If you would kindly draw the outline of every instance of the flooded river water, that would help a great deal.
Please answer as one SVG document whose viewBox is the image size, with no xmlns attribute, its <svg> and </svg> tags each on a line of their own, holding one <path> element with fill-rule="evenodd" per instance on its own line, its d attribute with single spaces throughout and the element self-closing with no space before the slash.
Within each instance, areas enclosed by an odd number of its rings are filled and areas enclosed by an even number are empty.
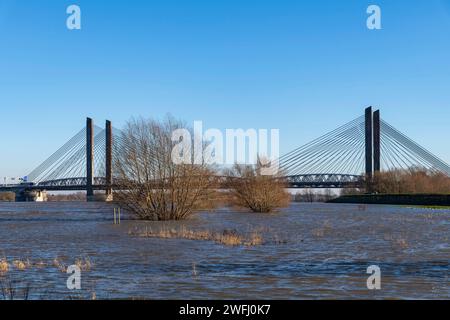
<svg viewBox="0 0 450 320">
<path fill-rule="evenodd" d="M 113 206 L 100 203 L 0 203 L 0 258 L 9 264 L 8 270 L 0 275 L 0 281 L 4 284 L 13 283 L 18 292 L 28 286 L 30 299 L 174 299 L 345 299 L 450 299 L 450 211 L 388 206 L 369 206 L 326 204 L 295 204 L 279 213 L 270 215 L 236 212 L 224 208 L 213 213 L 199 213 L 188 221 L 167 223 L 134 221 L 125 217 L 120 225 L 113 225 Z M 244 234 L 258 230 L 264 240 L 261 246 L 225 246 L 212 241 L 196 240 L 146 238 L 136 235 L 131 231 L 149 228 L 181 228 L 216 231 L 231 230 Z M 69 275 L 64 272 L 64 266 L 75 264 L 77 260 L 82 261 L 82 290 L 68 291 L 66 284 Z M 368 290 L 366 283 L 368 277 L 367 268 L 375 264 L 381 268 L 381 290 Z"/>
</svg>

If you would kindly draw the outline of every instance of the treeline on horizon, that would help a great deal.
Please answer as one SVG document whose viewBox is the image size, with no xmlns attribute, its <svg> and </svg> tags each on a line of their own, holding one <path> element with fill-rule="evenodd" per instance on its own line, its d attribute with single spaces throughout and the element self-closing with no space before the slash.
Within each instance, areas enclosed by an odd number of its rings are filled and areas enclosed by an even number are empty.
<svg viewBox="0 0 450 320">
<path fill-rule="evenodd" d="M 450 177 L 443 173 L 418 167 L 413 167 L 408 169 L 396 169 L 375 173 L 372 179 L 366 182 L 366 187 L 363 189 L 346 189 L 342 190 L 342 195 L 346 195 L 368 193 L 387 194 L 450 194 Z"/>
<path fill-rule="evenodd" d="M 327 202 L 340 196 L 366 194 L 370 193 L 381 194 L 408 194 L 412 195 L 423 194 L 435 194 L 439 195 L 446 194 L 450 194 L 450 178 L 443 173 L 429 170 L 423 168 L 415 167 L 407 169 L 396 169 L 380 172 L 375 174 L 371 181 L 367 181 L 365 188 L 355 188 L 341 189 L 339 193 L 334 193 L 331 189 L 326 189 L 322 191 L 307 189 L 298 192 L 292 195 L 292 201 L 297 202 Z"/>
<path fill-rule="evenodd" d="M 55 202 L 76 201 L 85 201 L 86 199 L 86 193 L 82 192 L 77 192 L 77 193 L 55 194 L 51 194 L 51 193 L 47 195 L 47 201 L 50 202 Z M 0 202 L 14 202 L 15 200 L 15 193 L 13 192 L 0 192 Z"/>
</svg>

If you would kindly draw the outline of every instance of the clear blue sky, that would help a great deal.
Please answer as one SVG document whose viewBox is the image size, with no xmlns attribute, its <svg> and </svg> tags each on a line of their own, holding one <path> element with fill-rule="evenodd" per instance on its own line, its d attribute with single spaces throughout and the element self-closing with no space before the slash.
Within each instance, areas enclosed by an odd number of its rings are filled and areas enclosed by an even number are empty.
<svg viewBox="0 0 450 320">
<path fill-rule="evenodd" d="M 195 1 L 167 0 L 161 1 L 39 0 L 0 0 L 0 176 L 22 176 L 28 173 L 73 135 L 81 129 L 87 116 L 93 117 L 101 126 L 107 117 L 119 128 L 132 116 L 161 117 L 168 112 L 191 123 L 195 120 L 203 120 L 206 127 L 229 128 L 277 128 L 281 130 L 282 152 L 286 152 L 362 114 L 364 106 L 373 105 L 381 108 L 383 118 L 450 163 L 450 125 L 450 0 L 404 1 L 335 1 L 239 0 Z M 66 27 L 66 8 L 73 3 L 82 8 L 82 31 L 69 31 Z M 366 28 L 366 8 L 372 3 L 382 8 L 382 30 L 372 32 Z"/>
</svg>

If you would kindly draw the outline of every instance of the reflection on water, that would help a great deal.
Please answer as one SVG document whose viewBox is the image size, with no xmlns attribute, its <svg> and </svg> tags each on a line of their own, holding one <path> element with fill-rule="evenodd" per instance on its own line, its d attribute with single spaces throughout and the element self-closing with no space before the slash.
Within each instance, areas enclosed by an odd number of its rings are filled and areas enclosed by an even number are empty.
<svg viewBox="0 0 450 320">
<path fill-rule="evenodd" d="M 89 298 L 94 294 L 98 298 L 205 299 L 252 299 L 401 298 L 450 298 L 449 274 L 450 254 L 450 211 L 436 211 L 388 206 L 367 206 L 324 204 L 295 204 L 280 213 L 270 215 L 234 212 L 224 209 L 214 213 L 200 213 L 188 221 L 163 223 L 126 220 L 119 226 L 113 225 L 112 206 L 99 203 L 13 203 L 0 205 L 0 259 L 28 261 L 29 265 L 23 270 L 12 267 L 1 278 L 15 280 L 18 287 L 29 285 L 31 299 L 52 298 L 56 299 Z M 262 246 L 244 247 L 230 247 L 207 241 L 145 238 L 132 235 L 130 230 L 187 227 L 185 228 L 220 232 L 226 229 L 246 233 L 259 230 L 267 241 Z M 90 269 L 82 272 L 82 291 L 70 292 L 66 287 L 67 274 L 63 273 L 57 265 L 55 259 L 62 265 L 72 265 L 78 259 L 92 263 Z M 380 265 L 382 273 L 382 291 L 369 291 L 366 286 L 367 266 Z"/>
</svg>

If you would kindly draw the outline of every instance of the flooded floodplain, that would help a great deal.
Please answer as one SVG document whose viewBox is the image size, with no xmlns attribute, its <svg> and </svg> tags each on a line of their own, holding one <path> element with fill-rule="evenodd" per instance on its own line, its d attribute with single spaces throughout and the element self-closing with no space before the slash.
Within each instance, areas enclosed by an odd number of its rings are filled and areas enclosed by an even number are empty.
<svg viewBox="0 0 450 320">
<path fill-rule="evenodd" d="M 147 222 L 131 220 L 125 214 L 120 225 L 113 225 L 113 206 L 107 203 L 0 203 L 0 262 L 0 284 L 16 288 L 16 298 L 24 291 L 29 299 L 300 299 L 450 299 L 450 210 L 435 210 L 394 206 L 366 206 L 335 204 L 293 204 L 278 214 L 260 214 L 236 212 L 225 208 L 212 213 L 200 213 L 183 222 Z M 167 239 L 141 236 L 148 230 L 188 230 L 247 235 L 257 233 L 263 240 L 255 245 L 227 245 L 216 241 L 173 238 Z M 74 291 L 67 289 L 67 266 L 78 264 L 82 270 L 82 290 Z M 381 270 L 381 290 L 367 290 L 367 267 L 377 265 Z"/>
</svg>

